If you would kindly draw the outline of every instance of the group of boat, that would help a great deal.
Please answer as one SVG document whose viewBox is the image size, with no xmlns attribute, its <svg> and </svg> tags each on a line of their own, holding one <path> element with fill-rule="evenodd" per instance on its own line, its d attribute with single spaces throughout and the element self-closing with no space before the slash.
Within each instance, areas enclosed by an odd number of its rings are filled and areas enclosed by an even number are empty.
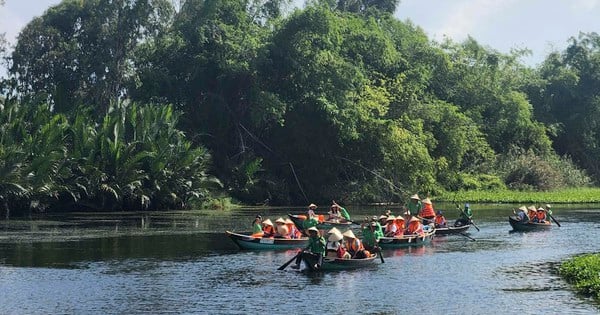
<svg viewBox="0 0 600 315">
<path fill-rule="evenodd" d="M 357 259 L 346 259 L 331 257 L 325 257 L 318 269 L 322 271 L 331 270 L 342 270 L 360 268 L 374 264 L 379 260 L 384 261 L 381 250 L 423 246 L 430 244 L 435 235 L 440 236 L 455 234 L 467 235 L 465 233 L 473 224 L 466 225 L 435 228 L 431 225 L 425 225 L 422 233 L 414 235 L 404 235 L 393 237 L 383 237 L 379 239 L 378 246 L 378 251 L 374 251 L 370 257 Z M 285 238 L 259 237 L 245 234 L 226 231 L 227 236 L 241 249 L 252 250 L 280 250 L 301 249 L 307 247 L 310 238 L 304 236 L 299 238 Z M 319 222 L 317 228 L 322 231 L 327 231 L 335 227 L 340 230 L 347 230 L 360 227 L 360 225 L 352 221 L 330 221 L 324 220 Z M 305 265 L 307 270 L 314 270 L 315 263 L 313 256 L 299 252 Z M 289 219 L 302 231 L 304 221 L 306 217 L 302 215 L 298 215 L 288 214 Z"/>
<path fill-rule="evenodd" d="M 472 221 L 468 224 L 462 225 L 452 225 L 435 228 L 433 224 L 424 226 L 423 233 L 412 235 L 404 235 L 393 237 L 383 237 L 379 238 L 377 251 L 373 252 L 369 257 L 357 259 L 345 259 L 326 256 L 318 269 L 319 271 L 355 269 L 372 265 L 378 260 L 384 261 L 382 250 L 430 245 L 434 236 L 460 235 L 476 241 L 466 233 L 473 225 L 478 231 L 479 229 Z M 227 231 L 225 232 L 239 248 L 249 250 L 289 250 L 306 248 L 309 242 L 309 238 L 305 236 L 297 238 L 284 238 L 260 237 Z M 519 220 L 519 218 L 510 216 L 508 221 L 514 231 L 531 231 L 546 230 L 552 227 L 551 222 L 535 222 Z M 324 233 L 334 227 L 341 230 L 347 230 L 361 227 L 358 223 L 351 221 L 332 221 L 322 220 L 316 227 Z M 279 269 L 283 269 L 299 256 L 306 266 L 306 270 L 314 271 L 316 263 L 314 256 L 303 252 L 299 253 Z M 301 230 L 306 216 L 288 214 L 289 219 Z M 558 226 L 561 225 L 552 217 Z"/>
</svg>

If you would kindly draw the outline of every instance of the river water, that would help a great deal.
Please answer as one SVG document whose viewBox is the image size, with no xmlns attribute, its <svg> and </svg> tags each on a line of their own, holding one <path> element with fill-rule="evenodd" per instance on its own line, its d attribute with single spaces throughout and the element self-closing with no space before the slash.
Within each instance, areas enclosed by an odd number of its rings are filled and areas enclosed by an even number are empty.
<svg viewBox="0 0 600 315">
<path fill-rule="evenodd" d="M 479 232 L 473 228 L 468 232 L 476 241 L 457 235 L 435 238 L 430 246 L 384 251 L 385 263 L 361 270 L 309 274 L 288 268 L 282 272 L 276 269 L 295 255 L 295 251 L 273 252 L 240 251 L 225 235 L 224 230 L 248 231 L 253 217 L 259 213 L 273 220 L 289 212 L 300 213 L 301 209 L 241 209 L 224 212 L 205 211 L 150 213 L 80 213 L 22 220 L 0 221 L 0 314 L 245 314 L 263 312 L 274 314 L 410 314 L 599 314 L 600 307 L 587 298 L 578 296 L 556 273 L 557 264 L 575 254 L 600 252 L 600 210 L 596 205 L 570 207 L 557 205 L 553 216 L 563 225 L 544 232 L 512 233 L 507 219 L 514 205 L 472 205 Z M 383 212 L 384 208 L 364 207 L 348 207 L 354 219 Z M 457 210 L 444 212 L 448 218 L 458 217 Z"/>
</svg>

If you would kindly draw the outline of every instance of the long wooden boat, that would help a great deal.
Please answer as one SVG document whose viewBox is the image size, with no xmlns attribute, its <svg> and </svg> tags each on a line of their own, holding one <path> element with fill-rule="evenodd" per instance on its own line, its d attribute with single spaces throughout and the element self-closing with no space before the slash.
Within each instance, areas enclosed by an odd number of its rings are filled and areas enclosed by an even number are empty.
<svg viewBox="0 0 600 315">
<path fill-rule="evenodd" d="M 308 237 L 304 237 L 296 239 L 276 238 L 271 238 L 255 237 L 247 235 L 226 231 L 227 236 L 231 238 L 241 249 L 258 250 L 284 250 L 302 248 L 308 246 Z"/>
<path fill-rule="evenodd" d="M 316 227 L 321 230 L 330 229 L 334 227 L 343 230 L 353 227 L 355 227 L 358 225 L 349 221 L 343 222 L 321 221 Z M 306 220 L 304 216 L 294 215 L 289 213 L 288 216 L 292 222 L 293 222 L 299 230 L 304 231 L 304 227 L 303 222 Z"/>
<path fill-rule="evenodd" d="M 471 224 L 466 224 L 468 225 L 456 226 L 450 226 L 438 228 L 435 229 L 435 235 L 442 235 L 459 234 L 467 231 L 471 226 Z"/>
<path fill-rule="evenodd" d="M 405 235 L 398 237 L 383 237 L 379 239 L 379 246 L 383 249 L 401 248 L 406 247 L 429 245 L 437 230 L 432 228 L 432 229 L 425 231 L 425 233 L 421 235 Z"/>
<path fill-rule="evenodd" d="M 330 271 L 349 270 L 363 268 L 371 266 L 376 265 L 377 254 L 373 254 L 371 257 L 360 259 L 345 259 L 324 257 L 322 265 L 318 268 L 315 268 L 315 264 L 317 263 L 317 257 L 308 253 L 302 253 L 302 261 L 306 267 L 306 270 L 311 271 Z"/>
<path fill-rule="evenodd" d="M 522 222 L 515 218 L 509 216 L 509 223 L 515 232 L 516 231 L 521 231 L 525 232 L 530 231 L 536 231 L 547 230 L 551 228 L 552 226 L 551 222 L 547 221 L 546 223 L 524 222 Z"/>
</svg>

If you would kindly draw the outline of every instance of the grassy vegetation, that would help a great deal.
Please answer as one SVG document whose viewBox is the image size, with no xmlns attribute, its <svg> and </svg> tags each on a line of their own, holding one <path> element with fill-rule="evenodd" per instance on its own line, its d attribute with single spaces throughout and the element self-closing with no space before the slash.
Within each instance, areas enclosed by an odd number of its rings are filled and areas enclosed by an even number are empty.
<svg viewBox="0 0 600 315">
<path fill-rule="evenodd" d="M 572 258 L 561 265 L 559 271 L 560 275 L 568 282 L 574 285 L 577 291 L 582 294 L 593 297 L 597 300 L 600 300 L 600 254 L 589 254 Z"/>
<path fill-rule="evenodd" d="M 492 191 L 466 191 L 450 192 L 444 193 L 435 197 L 437 201 L 460 202 L 489 203 L 600 203 L 600 188 L 584 187 L 586 188 L 573 188 L 550 191 L 516 191 L 512 190 Z"/>
</svg>

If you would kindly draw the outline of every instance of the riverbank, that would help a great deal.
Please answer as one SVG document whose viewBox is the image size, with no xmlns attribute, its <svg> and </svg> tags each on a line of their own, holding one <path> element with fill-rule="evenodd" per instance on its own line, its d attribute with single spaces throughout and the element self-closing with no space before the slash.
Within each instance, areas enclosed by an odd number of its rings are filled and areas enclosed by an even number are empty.
<svg viewBox="0 0 600 315">
<path fill-rule="evenodd" d="M 568 260 L 562 264 L 559 270 L 560 275 L 568 282 L 572 284 L 578 292 L 587 296 L 590 296 L 596 299 L 596 301 L 600 301 L 600 254 L 588 254 L 586 255 L 578 256 Z"/>
<path fill-rule="evenodd" d="M 515 191 L 511 190 L 495 191 L 467 191 L 449 192 L 441 194 L 435 197 L 436 201 L 457 202 L 490 203 L 524 203 L 528 204 L 532 203 L 536 204 L 547 203 L 600 203 L 600 188 L 594 187 L 585 187 L 583 188 L 573 188 L 551 191 Z"/>
</svg>

